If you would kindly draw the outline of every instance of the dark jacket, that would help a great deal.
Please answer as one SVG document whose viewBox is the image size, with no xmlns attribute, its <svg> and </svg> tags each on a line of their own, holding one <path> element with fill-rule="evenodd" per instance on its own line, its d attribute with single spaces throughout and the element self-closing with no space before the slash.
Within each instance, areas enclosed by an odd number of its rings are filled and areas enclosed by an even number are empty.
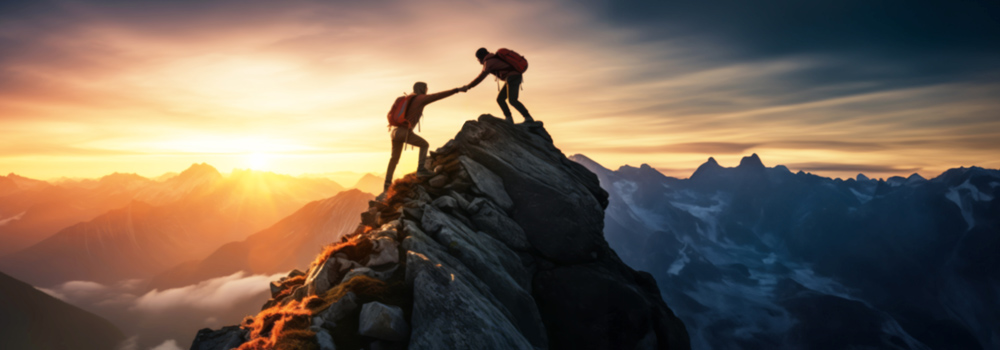
<svg viewBox="0 0 1000 350">
<path fill-rule="evenodd" d="M 484 58 L 483 63 L 483 71 L 467 86 L 470 88 L 474 87 L 484 80 L 488 74 L 492 74 L 505 81 L 508 76 L 521 74 L 512 66 L 492 53 L 488 53 Z"/>
</svg>

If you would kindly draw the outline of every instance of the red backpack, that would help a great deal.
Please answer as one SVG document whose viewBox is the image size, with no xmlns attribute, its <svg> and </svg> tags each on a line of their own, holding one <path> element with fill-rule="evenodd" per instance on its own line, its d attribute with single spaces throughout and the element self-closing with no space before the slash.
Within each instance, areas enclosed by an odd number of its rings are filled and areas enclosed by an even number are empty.
<svg viewBox="0 0 1000 350">
<path fill-rule="evenodd" d="M 394 103 L 388 114 L 388 121 L 390 126 L 401 127 L 409 127 L 409 122 L 406 118 L 406 113 L 411 101 L 417 95 L 413 94 L 409 94 L 397 98 Z"/>
<path fill-rule="evenodd" d="M 495 56 L 496 57 L 511 65 L 517 72 L 522 73 L 526 71 L 528 67 L 528 63 L 525 57 L 515 52 L 515 51 L 504 48 L 501 48 L 496 51 Z"/>
</svg>

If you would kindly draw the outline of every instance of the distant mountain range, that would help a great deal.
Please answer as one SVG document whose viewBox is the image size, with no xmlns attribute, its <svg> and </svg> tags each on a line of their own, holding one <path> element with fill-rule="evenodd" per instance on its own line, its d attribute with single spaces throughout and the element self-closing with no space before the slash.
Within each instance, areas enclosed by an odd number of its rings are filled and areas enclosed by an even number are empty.
<svg viewBox="0 0 1000 350">
<path fill-rule="evenodd" d="M 137 196 L 142 186 L 152 184 L 152 181 L 132 174 L 112 174 L 97 180 L 90 180 L 85 183 L 67 183 L 56 185 L 11 174 L 7 176 L 0 176 L 0 256 L 20 250 L 48 238 L 59 230 L 82 221 L 86 221 L 106 212 L 126 205 Z"/>
<path fill-rule="evenodd" d="M 48 286 L 71 280 L 81 280 L 107 283 L 132 278 L 147 278 L 185 261 L 203 258 L 224 244 L 241 240 L 281 219 L 309 202 L 331 196 L 344 188 L 328 179 L 302 178 L 263 172 L 237 170 L 228 176 L 223 176 L 208 164 L 196 164 L 176 176 L 158 182 L 132 174 L 114 174 L 95 181 L 82 181 L 15 192 L 0 199 L 16 199 L 22 206 L 3 209 L 9 213 L 22 210 L 19 218 L 5 224 L 19 231 L 1 231 L 1 240 L 22 243 L 38 240 L 34 245 L 0 257 L 0 269 L 37 286 Z"/>
<path fill-rule="evenodd" d="M 360 220 L 359 213 L 366 209 L 370 200 L 374 199 L 373 195 L 355 189 L 342 192 L 333 197 L 309 203 L 294 213 L 268 228 L 252 235 L 243 241 L 227 243 L 204 259 L 184 263 L 156 276 L 149 285 L 149 289 L 157 289 L 162 290 L 185 286 L 213 278 L 225 276 L 241 271 L 256 274 L 273 274 L 307 266 L 326 245 L 339 241 L 342 237 L 356 229 Z"/>
<path fill-rule="evenodd" d="M 882 349 L 1000 349 L 1000 244 L 1000 171 L 973 167 L 952 169 L 928 181 L 918 175 L 875 180 L 862 176 L 846 180 L 825 178 L 801 172 L 793 173 L 783 166 L 765 167 L 757 155 L 745 157 L 736 168 L 724 168 L 711 158 L 688 179 L 668 178 L 647 165 L 610 170 L 579 154 L 571 158 L 596 173 L 610 196 L 605 216 L 605 235 L 611 246 L 630 266 L 654 274 L 664 298 L 688 327 L 694 349 L 798 348 L 809 349 L 877 348 Z"/>
</svg>

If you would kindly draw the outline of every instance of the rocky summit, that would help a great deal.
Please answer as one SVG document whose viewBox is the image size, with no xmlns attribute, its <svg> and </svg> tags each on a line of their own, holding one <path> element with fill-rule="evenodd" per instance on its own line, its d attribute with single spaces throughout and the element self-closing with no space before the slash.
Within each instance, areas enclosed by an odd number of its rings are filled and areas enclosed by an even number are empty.
<svg viewBox="0 0 1000 350">
<path fill-rule="evenodd" d="M 305 272 L 296 270 L 271 285 L 272 297 L 257 316 L 249 316 L 238 326 L 200 330 L 191 349 L 510 349 L 690 349 L 685 326 L 666 305 L 652 275 L 629 268 L 608 245 L 603 235 L 604 215 L 609 195 L 601 188 L 596 175 L 562 155 L 540 122 L 515 125 L 485 114 L 476 121 L 467 121 L 455 138 L 429 155 L 433 175 L 420 177 L 413 173 L 394 183 L 383 200 L 371 202 L 358 229 L 340 242 L 330 245 Z"/>
</svg>

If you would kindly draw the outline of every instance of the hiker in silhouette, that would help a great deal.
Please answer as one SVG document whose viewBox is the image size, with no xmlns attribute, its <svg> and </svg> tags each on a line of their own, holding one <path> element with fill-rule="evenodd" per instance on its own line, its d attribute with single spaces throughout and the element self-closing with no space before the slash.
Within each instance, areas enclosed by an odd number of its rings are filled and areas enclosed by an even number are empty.
<svg viewBox="0 0 1000 350">
<path fill-rule="evenodd" d="M 523 77 L 523 73 L 527 68 L 527 61 L 521 56 L 507 49 L 500 49 L 495 53 L 491 53 L 485 48 L 479 48 L 475 54 L 478 60 L 483 66 L 482 72 L 471 82 L 463 88 L 470 89 L 476 86 L 490 74 L 494 75 L 500 80 L 505 81 L 497 97 L 497 101 L 502 110 L 507 121 L 513 123 L 512 114 L 507 104 L 507 100 L 525 119 L 525 123 L 534 121 L 525 107 L 518 99 Z"/>
<path fill-rule="evenodd" d="M 397 99 L 397 103 L 390 112 L 389 118 L 391 130 L 392 151 L 386 175 L 384 186 L 384 192 L 388 190 L 393 178 L 393 174 L 405 143 L 420 148 L 417 173 L 418 176 L 428 176 L 432 174 L 424 167 L 429 145 L 427 141 L 413 132 L 413 128 L 418 124 L 426 105 L 450 96 L 460 91 L 465 92 L 466 88 L 462 87 L 427 95 L 428 86 L 423 82 L 416 82 L 413 87 L 413 94 L 404 96 Z M 393 116 L 394 112 L 402 118 L 394 120 Z"/>
</svg>

